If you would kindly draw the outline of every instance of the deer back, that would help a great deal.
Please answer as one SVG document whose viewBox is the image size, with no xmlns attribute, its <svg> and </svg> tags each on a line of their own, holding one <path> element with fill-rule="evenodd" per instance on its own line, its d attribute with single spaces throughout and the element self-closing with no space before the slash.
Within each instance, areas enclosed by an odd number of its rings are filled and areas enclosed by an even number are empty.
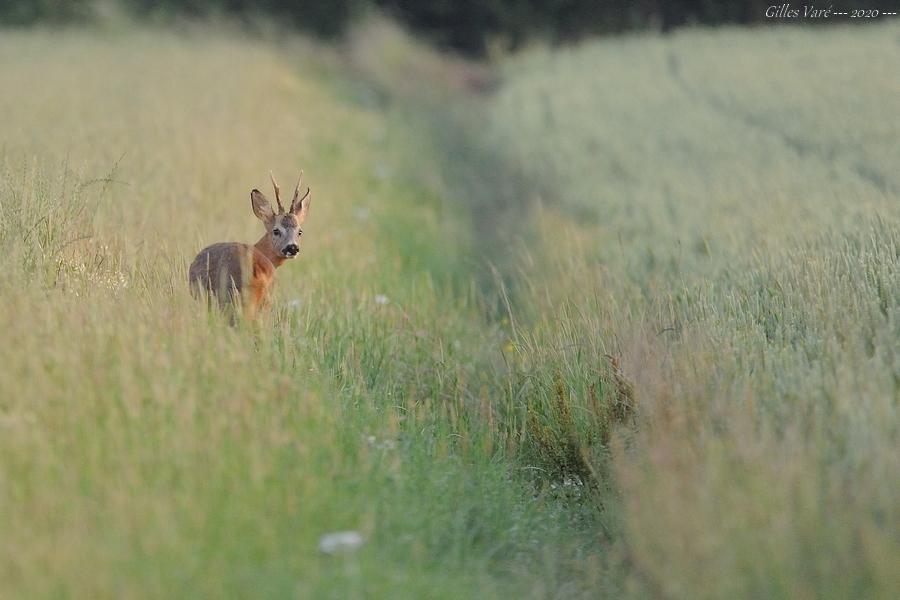
<svg viewBox="0 0 900 600">
<path fill-rule="evenodd" d="M 192 290 L 195 294 L 204 293 L 217 300 L 220 305 L 233 304 L 238 297 L 247 308 L 254 312 L 268 301 L 269 292 L 274 280 L 275 268 L 269 259 L 253 246 L 235 242 L 225 242 L 211 245 L 201 250 L 190 266 L 189 277 Z"/>
</svg>

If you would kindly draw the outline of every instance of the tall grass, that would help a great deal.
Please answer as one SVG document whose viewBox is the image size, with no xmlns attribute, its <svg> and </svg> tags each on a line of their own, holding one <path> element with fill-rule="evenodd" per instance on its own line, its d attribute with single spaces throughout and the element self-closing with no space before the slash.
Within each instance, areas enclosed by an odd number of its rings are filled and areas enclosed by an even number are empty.
<svg viewBox="0 0 900 600">
<path fill-rule="evenodd" d="M 0 595 L 18 597 L 224 595 L 327 597 L 553 597 L 896 596 L 898 581 L 897 401 L 900 396 L 900 228 L 888 115 L 895 29 L 702 33 L 611 40 L 553 52 L 537 49 L 502 64 L 501 87 L 483 68 L 435 56 L 384 25 L 355 32 L 344 52 L 287 38 L 276 46 L 224 31 L 3 32 L 0 50 L 0 112 L 6 116 L 0 167 L 0 326 L 0 539 Z M 255 240 L 261 232 L 246 198 L 270 168 L 286 177 L 302 166 L 314 192 L 301 258 L 279 269 L 275 309 L 261 324 L 233 327 L 189 298 L 186 265 L 201 246 L 218 240 Z M 357 552 L 331 557 L 315 549 L 321 533 L 358 529 L 367 541 Z"/>
<path fill-rule="evenodd" d="M 178 36 L 138 30 L 123 32 L 4 32 L 0 41 L 0 104 L 5 118 L 0 187 L 0 330 L 0 595 L 7 597 L 187 596 L 430 597 L 541 595 L 560 588 L 575 596 L 597 585 L 591 568 L 603 555 L 588 523 L 595 512 L 551 488 L 536 491 L 528 473 L 509 458 L 525 427 L 494 420 L 510 388 L 503 353 L 510 332 L 483 320 L 481 302 L 465 283 L 470 277 L 456 233 L 466 229 L 462 215 L 440 214 L 437 188 L 409 172 L 412 163 L 434 171 L 423 139 L 381 110 L 361 106 L 348 97 L 333 51 L 290 39 L 281 46 L 200 30 Z M 275 308 L 265 322 L 233 328 L 189 297 L 186 266 L 201 246 L 219 240 L 254 241 L 263 231 L 250 212 L 248 189 L 262 185 L 270 168 L 286 178 L 303 166 L 314 195 L 301 258 L 279 270 Z M 331 557 L 316 549 L 321 534 L 346 529 L 359 530 L 367 542 L 357 552 Z"/>
<path fill-rule="evenodd" d="M 589 414 L 594 390 L 584 376 L 611 354 L 637 411 L 637 429 L 612 438 L 612 462 L 622 509 L 603 507 L 623 524 L 617 535 L 630 573 L 654 595 L 677 597 L 894 597 L 900 588 L 893 566 L 900 556 L 897 471 L 900 323 L 900 204 L 897 200 L 895 124 L 888 116 L 898 109 L 886 73 L 896 65 L 896 27 L 821 32 L 799 30 L 691 32 L 667 38 L 644 37 L 592 43 L 561 51 L 534 50 L 505 63 L 503 88 L 470 115 L 470 144 L 498 158 L 508 176 L 479 197 L 530 189 L 518 202 L 515 227 L 529 226 L 510 275 L 512 312 L 518 316 L 518 358 L 525 364 L 566 365 L 557 379 L 542 368 L 529 368 L 551 399 L 556 380 L 569 407 L 550 416 L 558 426 L 580 411 Z M 596 472 L 606 468 L 609 447 L 596 424 L 576 444 Z M 479 165 L 457 156 L 457 168 L 479 173 Z"/>
</svg>

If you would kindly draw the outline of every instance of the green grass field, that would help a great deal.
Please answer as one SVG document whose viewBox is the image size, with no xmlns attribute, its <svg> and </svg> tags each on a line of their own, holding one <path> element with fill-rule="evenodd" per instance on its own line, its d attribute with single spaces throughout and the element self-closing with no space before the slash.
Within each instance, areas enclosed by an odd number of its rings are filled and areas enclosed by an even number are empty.
<svg viewBox="0 0 900 600">
<path fill-rule="evenodd" d="M 0 598 L 192 597 L 409 598 L 510 597 L 897 597 L 900 553 L 900 178 L 897 28 L 725 30 L 611 39 L 554 51 L 536 48 L 486 68 L 437 55 L 380 22 L 331 47 L 287 35 L 261 41 L 223 26 L 169 32 L 134 29 L 0 31 Z M 301 166 L 314 194 L 300 258 L 279 269 L 275 308 L 260 324 L 233 326 L 189 297 L 186 267 L 200 247 L 221 240 L 255 241 L 263 229 L 250 213 L 249 189 L 266 186 L 269 168 L 287 185 Z M 355 551 L 328 556 L 317 549 L 322 534 L 358 530 L 366 542 Z M 498 83 L 493 93 L 473 94 L 460 81 L 485 68 Z"/>
</svg>

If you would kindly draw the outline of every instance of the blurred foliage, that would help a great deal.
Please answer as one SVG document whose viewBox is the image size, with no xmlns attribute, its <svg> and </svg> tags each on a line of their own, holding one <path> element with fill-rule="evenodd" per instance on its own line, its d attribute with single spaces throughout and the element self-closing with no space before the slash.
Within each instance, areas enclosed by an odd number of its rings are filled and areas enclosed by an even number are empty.
<svg viewBox="0 0 900 600">
<path fill-rule="evenodd" d="M 68 22 L 82 20 L 91 14 L 91 3 L 87 0 L 3 0 L 0 4 L 0 22 L 15 25 L 29 24 L 40 21 L 55 22 Z"/>
<path fill-rule="evenodd" d="M 641 29 L 668 31 L 683 25 L 696 24 L 713 25 L 729 23 L 776 23 L 784 20 L 765 18 L 766 9 L 773 4 L 770 0 L 723 0 L 717 3 L 705 0 L 335 0 L 326 3 L 310 0 L 107 0 L 111 4 L 119 3 L 130 13 L 140 17 L 188 16 L 200 18 L 217 15 L 226 15 L 247 18 L 264 15 L 324 36 L 339 34 L 347 23 L 373 6 L 382 9 L 439 44 L 470 54 L 483 54 L 495 46 L 503 49 L 514 48 L 535 37 L 557 42 L 572 40 L 587 35 Z M 43 21 L 60 22 L 86 20 L 96 13 L 97 0 L 4 0 L 0 5 L 0 22 L 20 25 Z M 858 8 L 888 10 L 897 0 L 843 0 L 834 10 Z M 847 23 L 844 19 L 804 20 L 808 23 L 837 22 Z"/>
<path fill-rule="evenodd" d="M 363 5 L 362 0 L 332 0 L 328 2 L 312 0 L 127 0 L 122 0 L 140 14 L 154 14 L 160 16 L 171 14 L 183 14 L 187 16 L 202 17 L 218 14 L 233 14 L 243 18 L 261 14 L 271 14 L 276 18 L 318 34 L 329 36 L 339 33 Z"/>
<path fill-rule="evenodd" d="M 483 53 L 496 43 L 502 48 L 515 48 L 535 36 L 554 42 L 574 40 L 586 35 L 642 29 L 669 31 L 680 26 L 693 24 L 714 25 L 730 23 L 746 24 L 779 21 L 765 18 L 766 9 L 776 3 L 769 0 L 613 0 L 377 0 L 377 4 L 418 31 L 426 32 L 440 44 L 472 53 Z M 842 0 L 835 10 L 866 9 L 895 10 L 896 0 Z"/>
</svg>

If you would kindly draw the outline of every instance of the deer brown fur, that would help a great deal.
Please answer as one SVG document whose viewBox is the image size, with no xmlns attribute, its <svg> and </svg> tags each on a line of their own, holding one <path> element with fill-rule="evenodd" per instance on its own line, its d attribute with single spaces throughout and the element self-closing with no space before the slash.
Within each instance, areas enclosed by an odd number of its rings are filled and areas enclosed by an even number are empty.
<svg viewBox="0 0 900 600">
<path fill-rule="evenodd" d="M 301 198 L 300 192 L 302 179 L 302 171 L 289 210 L 285 211 L 280 198 L 280 190 L 273 176 L 271 177 L 278 209 L 277 214 L 272 208 L 267 198 L 256 188 L 250 192 L 252 211 L 265 224 L 266 232 L 254 245 L 237 242 L 222 242 L 211 245 L 201 250 L 191 264 L 189 270 L 189 279 L 192 291 L 196 295 L 204 294 L 217 301 L 220 307 L 235 308 L 239 306 L 246 318 L 253 319 L 270 304 L 276 268 L 299 254 L 302 231 L 301 226 L 307 215 L 311 199 L 309 187 Z"/>
</svg>

